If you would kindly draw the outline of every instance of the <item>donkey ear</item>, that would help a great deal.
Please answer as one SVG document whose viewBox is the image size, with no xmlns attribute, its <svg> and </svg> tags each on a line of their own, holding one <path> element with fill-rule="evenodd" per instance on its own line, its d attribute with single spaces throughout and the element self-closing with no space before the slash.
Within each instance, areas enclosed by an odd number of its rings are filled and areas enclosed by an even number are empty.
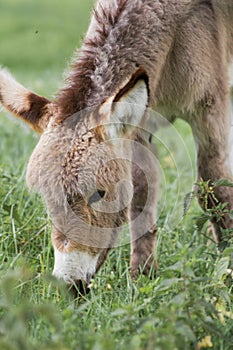
<svg viewBox="0 0 233 350">
<path fill-rule="evenodd" d="M 45 98 L 37 95 L 30 91 L 25 88 L 14 79 L 10 74 L 10 73 L 3 69 L 0 69 L 0 102 L 9 112 L 13 114 L 17 117 L 23 120 L 27 123 L 36 131 L 40 133 L 46 128 L 48 123 L 49 117 L 49 111 L 51 108 L 51 102 Z"/>
<path fill-rule="evenodd" d="M 119 137 L 128 132 L 133 128 L 138 126 L 142 121 L 149 103 L 149 80 L 147 75 L 145 71 L 140 68 L 135 74 L 131 76 L 121 89 L 113 96 L 108 99 L 100 108 L 99 113 L 102 120 L 105 125 L 109 123 L 109 127 L 106 126 L 105 128 L 109 137 L 114 138 Z"/>
</svg>

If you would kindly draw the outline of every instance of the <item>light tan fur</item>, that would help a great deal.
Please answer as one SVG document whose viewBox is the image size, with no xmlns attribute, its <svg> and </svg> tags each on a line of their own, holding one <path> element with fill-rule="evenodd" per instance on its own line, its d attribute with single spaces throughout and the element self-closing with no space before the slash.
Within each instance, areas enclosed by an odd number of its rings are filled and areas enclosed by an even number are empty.
<svg viewBox="0 0 233 350">
<path fill-rule="evenodd" d="M 1 69 L 0 82 L 0 88 L 2 99 L 3 100 L 5 105 L 7 106 L 11 106 L 12 109 L 19 112 L 23 110 L 31 108 L 30 107 L 28 99 L 27 101 L 28 90 L 26 89 L 13 78 L 8 71 L 3 69 L 2 71 Z"/>
<path fill-rule="evenodd" d="M 158 187 L 157 170 L 150 157 L 144 159 L 143 147 L 148 146 L 148 142 L 141 135 L 137 128 L 145 120 L 147 107 L 153 108 L 168 119 L 182 118 L 188 122 L 192 128 L 197 148 L 197 178 L 213 182 L 221 178 L 231 179 L 229 163 L 230 95 L 230 71 L 233 58 L 233 2 L 225 0 L 115 0 L 109 1 L 103 0 L 98 2 L 82 47 L 74 61 L 65 86 L 53 103 L 37 96 L 37 110 L 33 111 L 35 94 L 29 93 L 3 70 L 0 74 L 0 100 L 6 108 L 28 122 L 37 130 L 45 130 L 29 162 L 27 177 L 30 186 L 39 190 L 44 198 L 53 220 L 53 245 L 61 252 L 81 251 L 98 257 L 97 270 L 106 258 L 108 250 L 115 245 L 119 231 L 124 223 L 131 221 L 131 272 L 134 277 L 141 268 L 148 275 L 149 270 L 157 267 L 154 254 L 156 228 L 155 218 Z M 233 211 L 233 188 L 220 187 L 215 190 L 215 195 L 219 202 L 228 203 L 227 208 Z M 233 220 L 226 214 L 220 221 L 212 220 L 218 242 L 222 240 L 222 229 L 233 229 Z M 144 170 L 136 165 L 143 157 L 151 183 L 145 175 Z M 106 203 L 114 203 L 116 211 L 108 212 Z M 128 140 L 138 145 L 132 148 Z M 98 192 L 103 198 L 98 200 Z M 142 214 L 142 220 L 136 220 Z M 133 188 L 133 199 L 130 189 Z"/>
</svg>

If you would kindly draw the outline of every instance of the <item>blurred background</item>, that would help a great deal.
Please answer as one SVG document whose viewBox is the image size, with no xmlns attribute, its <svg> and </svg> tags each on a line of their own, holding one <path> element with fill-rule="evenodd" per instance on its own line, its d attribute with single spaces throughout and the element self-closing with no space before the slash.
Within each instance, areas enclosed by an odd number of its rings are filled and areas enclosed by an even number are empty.
<svg viewBox="0 0 233 350">
<path fill-rule="evenodd" d="M 50 69 L 62 69 L 76 47 L 80 45 L 82 37 L 87 29 L 94 0 L 68 0 L 64 1 L 52 0 L 4 0 L 0 2 L 0 60 L 1 64 L 15 70 L 24 70 L 42 71 Z"/>
<path fill-rule="evenodd" d="M 75 49 L 81 46 L 82 40 L 87 30 L 91 15 L 94 0 L 68 0 L 64 1 L 52 0 L 0 0 L 0 66 L 8 69 L 17 80 L 28 88 L 33 90 L 37 93 L 52 99 L 63 83 L 63 73 L 68 67 Z M 36 134 L 29 132 L 28 128 L 23 125 L 10 116 L 6 118 L 6 112 L 0 112 L 0 165 L 6 165 L 14 169 L 22 162 L 26 162 L 32 149 L 36 142 Z"/>
</svg>

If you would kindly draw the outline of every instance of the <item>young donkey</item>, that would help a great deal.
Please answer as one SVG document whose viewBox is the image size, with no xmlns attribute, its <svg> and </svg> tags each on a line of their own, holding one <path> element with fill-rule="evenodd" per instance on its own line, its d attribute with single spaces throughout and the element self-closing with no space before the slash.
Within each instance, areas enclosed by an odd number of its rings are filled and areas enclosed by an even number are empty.
<svg viewBox="0 0 233 350">
<path fill-rule="evenodd" d="M 67 82 L 54 101 L 50 101 L 27 90 L 13 79 L 4 69 L 0 73 L 0 101 L 5 108 L 28 123 L 38 132 L 43 134 L 30 159 L 27 172 L 27 182 L 30 187 L 39 190 L 44 198 L 53 222 L 52 239 L 55 252 L 54 275 L 68 282 L 74 281 L 87 283 L 104 261 L 110 248 L 115 245 L 120 228 L 129 218 L 131 234 L 131 272 L 134 277 L 140 269 L 147 275 L 152 265 L 156 270 L 154 251 L 156 231 L 155 214 L 157 191 L 157 178 L 156 163 L 145 149 L 148 143 L 139 127 L 146 119 L 148 108 L 152 108 L 170 120 L 176 117 L 183 118 L 191 125 L 197 148 L 197 160 L 198 178 L 214 181 L 223 178 L 231 179 L 228 161 L 228 134 L 230 126 L 229 98 L 230 92 L 228 68 L 233 57 L 233 2 L 224 0 L 103 0 L 98 2 L 82 47 L 73 63 Z M 233 229 L 233 220 L 226 214 L 221 220 L 212 222 L 217 240 L 222 241 L 222 228 Z M 233 210 L 233 188 L 221 187 L 214 190 L 219 202 L 228 202 L 228 209 Z"/>
</svg>

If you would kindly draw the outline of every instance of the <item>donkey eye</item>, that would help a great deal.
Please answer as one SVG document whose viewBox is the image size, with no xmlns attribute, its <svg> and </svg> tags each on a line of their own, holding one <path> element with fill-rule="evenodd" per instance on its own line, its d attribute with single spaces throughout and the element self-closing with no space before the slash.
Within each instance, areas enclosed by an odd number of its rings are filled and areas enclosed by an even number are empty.
<svg viewBox="0 0 233 350">
<path fill-rule="evenodd" d="M 94 203 L 100 201 L 105 195 L 105 191 L 103 190 L 98 190 L 89 198 L 88 203 L 89 207 L 90 206 Z"/>
</svg>

